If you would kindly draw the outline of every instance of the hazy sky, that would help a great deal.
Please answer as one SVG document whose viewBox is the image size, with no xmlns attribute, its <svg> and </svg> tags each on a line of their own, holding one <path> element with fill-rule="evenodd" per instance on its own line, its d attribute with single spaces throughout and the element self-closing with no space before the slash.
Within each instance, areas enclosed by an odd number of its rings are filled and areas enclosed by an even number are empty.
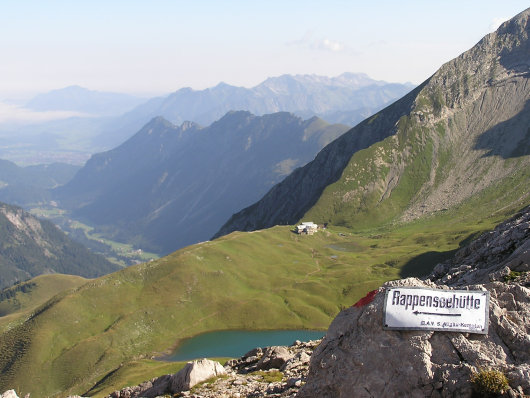
<svg viewBox="0 0 530 398">
<path fill-rule="evenodd" d="M 0 5 L 0 99 L 23 97 L 71 85 L 77 85 L 96 90 L 132 93 L 146 96 L 171 92 L 186 86 L 199 90 L 222 82 L 250 88 L 268 77 L 284 74 L 315 74 L 335 76 L 345 72 L 364 72 L 373 78 L 390 81 L 419 83 L 431 75 L 444 63 L 472 46 L 500 23 L 528 7 L 528 0 L 453 0 L 374 0 L 276 1 L 228 0 L 224 1 L 134 0 L 1 0 Z"/>
</svg>

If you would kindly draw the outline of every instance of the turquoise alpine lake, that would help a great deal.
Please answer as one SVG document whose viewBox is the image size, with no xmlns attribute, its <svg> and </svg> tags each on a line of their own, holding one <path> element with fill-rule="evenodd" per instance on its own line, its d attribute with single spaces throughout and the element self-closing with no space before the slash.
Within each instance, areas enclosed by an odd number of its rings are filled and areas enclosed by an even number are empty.
<svg viewBox="0 0 530 398">
<path fill-rule="evenodd" d="M 239 330 L 237 331 L 220 331 L 204 333 L 188 339 L 183 340 L 172 354 L 158 359 L 165 361 L 183 361 L 200 358 L 223 357 L 237 358 L 257 347 L 262 347 L 282 345 L 287 346 L 293 344 L 296 340 L 305 341 L 320 339 L 325 335 L 325 331 L 297 330 L 246 331 Z"/>
</svg>

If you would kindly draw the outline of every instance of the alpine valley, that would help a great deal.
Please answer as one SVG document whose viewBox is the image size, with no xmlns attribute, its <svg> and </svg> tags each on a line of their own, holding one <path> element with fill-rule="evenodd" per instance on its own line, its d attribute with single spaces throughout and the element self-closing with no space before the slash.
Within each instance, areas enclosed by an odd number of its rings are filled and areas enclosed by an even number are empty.
<svg viewBox="0 0 530 398">
<path fill-rule="evenodd" d="M 94 155 L 69 183 L 56 189 L 53 195 L 61 207 L 71 210 L 75 218 L 80 218 L 114 240 L 125 241 L 152 252 L 167 254 L 185 246 L 209 239 L 233 213 L 261 198 L 274 184 L 279 182 L 295 168 L 305 165 L 327 144 L 345 132 L 349 127 L 342 125 L 331 125 L 315 117 L 305 121 L 289 113 L 277 113 L 258 117 L 244 111 L 229 113 L 209 127 L 203 128 L 189 121 L 177 127 L 160 117 L 154 119 L 140 130 L 136 135 L 114 150 Z"/>
<path fill-rule="evenodd" d="M 530 44 L 528 40 L 530 9 L 526 9 L 480 41 L 476 46 L 444 65 L 419 87 L 326 145 L 311 162 L 292 171 L 285 179 L 271 188 L 262 199 L 232 216 L 216 234 L 217 238 L 180 249 L 156 261 L 140 264 L 82 283 L 79 278 L 52 284 L 53 275 L 26 282 L 32 286 L 15 289 L 0 302 L 14 299 L 23 304 L 0 319 L 0 392 L 15 387 L 19 396 L 60 397 L 75 394 L 102 397 L 124 387 L 177 371 L 185 364 L 156 361 L 157 357 L 172 350 L 182 339 L 213 330 L 309 329 L 326 330 L 335 315 L 387 281 L 403 277 L 428 275 L 437 264 L 445 261 L 459 265 L 446 278 L 438 273 L 450 266 L 437 266 L 435 274 L 442 280 L 465 277 L 473 265 L 452 260 L 456 252 L 462 261 L 475 258 L 473 247 L 479 248 L 486 264 L 496 255 L 486 238 L 471 248 L 464 248 L 472 239 L 508 219 L 530 204 Z M 129 164 L 121 155 L 136 142 L 162 159 L 170 151 L 158 141 L 170 135 L 174 147 L 201 134 L 212 134 L 210 152 L 192 152 L 197 161 L 181 152 L 171 162 L 186 158 L 181 170 L 191 173 L 207 157 L 236 166 L 240 159 L 217 159 L 221 144 L 215 140 L 216 125 L 232 123 L 234 135 L 242 125 L 259 126 L 267 120 L 293 124 L 298 143 L 313 140 L 307 130 L 319 119 L 304 121 L 286 113 L 258 117 L 245 112 L 232 112 L 204 130 L 188 123 L 178 127 L 157 118 L 117 150 L 95 156 L 59 194 L 65 194 L 86 171 L 85 203 L 87 212 L 102 191 L 111 203 L 110 186 L 117 183 L 109 169 L 108 181 L 96 169 L 119 164 L 121 169 L 143 165 L 140 154 Z M 370 390 L 352 385 L 351 379 L 345 380 L 341 365 L 349 361 L 362 371 L 363 358 L 355 356 L 364 349 L 362 342 L 347 346 L 355 338 L 353 331 L 340 329 L 342 323 L 376 324 L 371 315 L 382 301 L 380 294 L 373 303 L 363 308 L 343 311 L 325 346 L 335 350 L 327 354 L 322 346 L 315 349 L 319 359 L 309 369 L 315 378 L 306 384 L 304 396 L 316 396 L 311 391 L 324 391 L 322 396 L 333 397 L 333 391 L 360 391 L 359 396 Z M 472 347 L 495 339 L 451 337 L 413 332 L 377 330 L 377 334 L 394 333 L 392 342 L 408 346 L 400 352 L 414 352 L 404 363 L 420 362 L 431 353 L 417 350 L 421 347 L 455 347 L 455 366 L 467 366 L 463 357 L 478 358 Z M 138 196 L 149 198 L 151 190 L 169 183 L 172 162 L 142 176 L 138 185 L 128 183 L 123 197 L 133 204 Z M 516 309 L 515 296 L 528 297 L 528 287 L 521 284 L 506 287 L 496 278 L 499 302 Z M 239 142 L 238 156 L 257 149 L 254 144 L 269 130 L 259 128 Z M 310 236 L 293 233 L 293 225 L 301 220 L 328 225 Z M 527 216 L 518 215 L 515 232 L 517 245 L 528 245 Z M 528 256 L 509 244 L 502 248 L 503 259 L 517 252 L 518 269 L 528 273 Z M 528 368 L 528 338 L 519 334 L 509 344 L 522 344 L 521 353 L 510 354 Z M 278 148 L 278 157 L 270 163 L 278 175 L 296 168 Z M 494 325 L 507 325 L 525 317 L 496 315 Z M 124 205 L 124 213 L 159 214 Z M 214 180 L 191 181 L 203 186 L 204 195 L 214 195 L 207 188 Z M 429 387 L 433 396 L 443 396 L 438 384 Z M 505 227 L 486 235 L 502 239 Z M 46 286 L 58 293 L 52 297 L 41 292 Z M 169 200 L 185 187 L 181 186 L 162 199 Z M 324 385 L 318 380 L 334 380 L 338 385 Z M 388 368 L 388 378 L 395 382 L 393 370 Z M 271 388 L 271 396 L 286 396 Z M 163 210 L 161 201 L 150 208 Z M 101 217 L 114 217 L 110 210 Z M 424 390 L 413 391 L 423 397 Z M 383 349 L 379 341 L 371 342 Z M 367 336 L 371 329 L 361 330 Z"/>
</svg>

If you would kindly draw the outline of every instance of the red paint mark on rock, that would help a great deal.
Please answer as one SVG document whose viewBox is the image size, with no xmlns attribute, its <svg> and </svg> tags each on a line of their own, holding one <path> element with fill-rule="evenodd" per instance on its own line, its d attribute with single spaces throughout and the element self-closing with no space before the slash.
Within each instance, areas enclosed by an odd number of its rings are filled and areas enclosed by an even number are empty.
<svg viewBox="0 0 530 398">
<path fill-rule="evenodd" d="M 355 307 L 359 308 L 364 306 L 368 304 L 373 301 L 375 297 L 378 292 L 378 289 L 377 289 L 370 292 L 364 297 L 354 304 L 353 307 Z"/>
</svg>

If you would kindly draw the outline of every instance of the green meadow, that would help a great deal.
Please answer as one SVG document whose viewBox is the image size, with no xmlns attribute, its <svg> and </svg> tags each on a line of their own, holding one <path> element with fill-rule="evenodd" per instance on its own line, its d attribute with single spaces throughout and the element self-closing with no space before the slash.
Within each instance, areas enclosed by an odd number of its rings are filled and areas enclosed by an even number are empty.
<svg viewBox="0 0 530 398">
<path fill-rule="evenodd" d="M 139 383 L 157 375 L 174 372 L 182 365 L 153 361 L 155 357 L 173 350 L 180 340 L 208 331 L 236 329 L 260 330 L 275 329 L 302 329 L 325 330 L 341 308 L 348 307 L 386 281 L 406 276 L 427 274 L 436 263 L 450 257 L 456 249 L 479 233 L 492 228 L 516 209 L 512 208 L 471 221 L 468 216 L 443 213 L 412 223 L 360 230 L 338 227 L 321 230 L 312 236 L 295 234 L 292 227 L 280 226 L 256 232 L 234 233 L 216 240 L 187 247 L 161 259 L 130 267 L 97 279 L 85 281 L 79 279 L 47 289 L 59 293 L 51 298 L 43 295 L 36 289 L 15 294 L 21 306 L 0 319 L 0 351 L 0 389 L 16 388 L 19 395 L 31 393 L 33 397 L 75 394 L 103 396 L 112 390 Z M 48 278 L 71 278 L 52 274 Z"/>
</svg>

